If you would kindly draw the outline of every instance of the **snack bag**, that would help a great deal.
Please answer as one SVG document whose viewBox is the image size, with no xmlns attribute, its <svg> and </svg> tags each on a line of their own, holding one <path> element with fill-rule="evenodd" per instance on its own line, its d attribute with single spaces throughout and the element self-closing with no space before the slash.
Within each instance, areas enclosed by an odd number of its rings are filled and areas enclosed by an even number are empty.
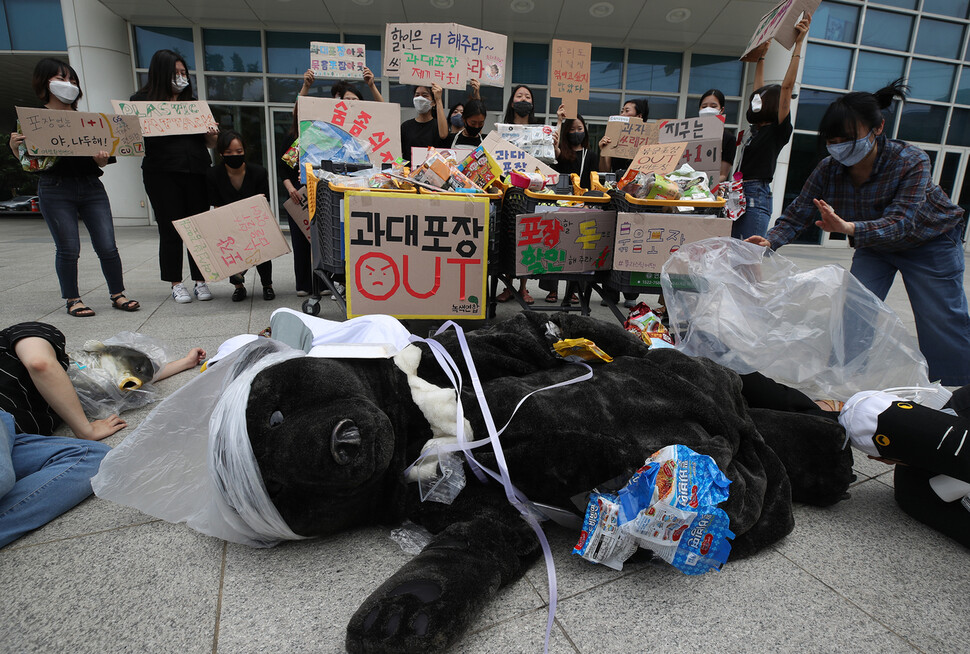
<svg viewBox="0 0 970 654">
<path fill-rule="evenodd" d="M 458 163 L 458 169 L 478 186 L 483 189 L 487 189 L 492 183 L 501 177 L 502 169 L 492 156 L 483 146 L 479 146 Z"/>
<path fill-rule="evenodd" d="M 296 168 L 299 163 L 299 140 L 297 137 L 281 157 L 281 160 L 292 168 Z"/>
<path fill-rule="evenodd" d="M 631 310 L 628 318 L 624 323 L 624 328 L 634 334 L 652 348 L 674 347 L 673 339 L 659 317 L 646 304 L 641 302 Z"/>
<path fill-rule="evenodd" d="M 457 166 L 433 148 L 429 148 L 429 156 L 420 166 L 412 171 L 410 178 L 416 181 L 445 190 L 454 190 L 461 189 L 471 192 L 478 192 L 482 190 L 478 186 L 458 170 Z"/>
<path fill-rule="evenodd" d="M 591 340 L 584 338 L 575 338 L 573 339 L 565 339 L 554 343 L 553 348 L 561 357 L 576 356 L 585 361 L 602 361 L 608 363 L 613 361 L 612 357 L 607 354 L 595 345 Z"/>
<path fill-rule="evenodd" d="M 652 177 L 652 182 L 647 189 L 645 199 L 661 199 L 676 200 L 681 199 L 682 193 L 676 181 L 674 181 L 665 176 L 658 174 L 652 174 L 647 178 Z"/>
<path fill-rule="evenodd" d="M 635 552 L 638 546 L 634 538 L 618 529 L 619 508 L 615 495 L 592 493 L 587 508 L 579 541 L 572 552 L 594 563 L 600 563 L 616 570 L 622 570 L 623 562 Z"/>
<path fill-rule="evenodd" d="M 541 192 L 550 181 L 540 173 L 524 173 L 515 171 L 511 171 L 509 177 L 509 185 L 535 192 Z"/>
<path fill-rule="evenodd" d="M 38 156 L 30 155 L 27 150 L 26 144 L 22 142 L 18 147 L 18 157 L 22 170 L 26 172 L 39 173 L 50 169 L 56 164 L 59 158 L 58 156 Z M 19 119 L 16 121 L 16 131 L 23 134 Z"/>
<path fill-rule="evenodd" d="M 502 123 L 497 123 L 494 128 L 499 137 L 509 142 L 545 163 L 555 163 L 555 149 L 553 141 L 554 127 L 540 124 L 530 124 L 526 125 Z"/>
</svg>

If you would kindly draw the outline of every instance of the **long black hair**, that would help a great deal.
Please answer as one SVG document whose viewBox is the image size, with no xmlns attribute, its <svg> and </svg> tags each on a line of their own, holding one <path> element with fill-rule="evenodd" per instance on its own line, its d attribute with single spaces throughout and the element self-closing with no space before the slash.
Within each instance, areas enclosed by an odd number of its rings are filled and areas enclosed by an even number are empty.
<svg viewBox="0 0 970 654">
<path fill-rule="evenodd" d="M 820 122 L 818 130 L 818 137 L 822 147 L 827 140 L 838 138 L 857 140 L 857 130 L 859 123 L 870 130 L 880 127 L 885 117 L 883 111 L 890 107 L 895 99 L 905 99 L 909 89 L 903 78 L 899 78 L 873 93 L 859 91 L 847 93 L 830 104 Z"/>
<path fill-rule="evenodd" d="M 180 54 L 168 49 L 163 49 L 155 52 L 150 62 L 147 83 L 138 91 L 146 94 L 148 100 L 159 101 L 165 101 L 170 99 L 173 93 L 172 83 L 175 76 L 175 67 L 177 62 L 181 62 L 185 67 L 189 85 L 178 94 L 177 100 L 184 101 L 195 99 L 190 78 L 188 74 L 189 68 L 185 60 Z"/>
<path fill-rule="evenodd" d="M 514 123 L 516 115 L 513 106 L 515 95 L 520 88 L 524 88 L 530 93 L 532 108 L 527 118 L 529 124 L 535 124 L 539 122 L 535 116 L 535 94 L 529 86 L 522 84 L 518 84 L 513 88 L 509 99 L 507 103 L 506 111 L 502 123 Z"/>
<path fill-rule="evenodd" d="M 216 152 L 220 155 L 229 148 L 233 140 L 239 140 L 245 152 L 246 147 L 244 138 L 239 132 L 233 129 L 228 129 L 220 131 L 220 132 L 217 138 L 216 147 Z"/>
<path fill-rule="evenodd" d="M 557 160 L 564 161 L 573 161 L 577 157 L 576 152 L 568 142 L 568 136 L 575 120 L 582 124 L 584 131 L 584 138 L 581 144 L 582 148 L 589 149 L 590 145 L 589 140 L 589 135 L 586 121 L 581 115 L 577 114 L 577 118 L 573 119 L 567 119 L 563 122 L 560 137 L 560 154 Z"/>
<path fill-rule="evenodd" d="M 704 92 L 700 97 L 698 101 L 698 109 L 700 107 L 706 97 L 713 96 L 717 99 L 722 109 L 724 109 L 726 104 L 726 99 L 724 94 L 720 89 L 713 88 Z"/>
<path fill-rule="evenodd" d="M 637 98 L 635 99 L 631 99 L 624 102 L 624 106 L 627 104 L 633 104 L 637 115 L 645 122 L 648 120 L 649 112 L 649 106 L 647 98 Z"/>
<path fill-rule="evenodd" d="M 78 75 L 74 69 L 67 63 L 61 60 L 53 58 L 45 58 L 38 61 L 33 72 L 32 87 L 35 93 L 45 106 L 50 100 L 50 92 L 48 83 L 51 78 L 60 74 L 66 77 L 80 88 Z M 78 102 L 84 94 L 79 91 L 78 96 L 70 106 L 76 110 Z"/>
</svg>

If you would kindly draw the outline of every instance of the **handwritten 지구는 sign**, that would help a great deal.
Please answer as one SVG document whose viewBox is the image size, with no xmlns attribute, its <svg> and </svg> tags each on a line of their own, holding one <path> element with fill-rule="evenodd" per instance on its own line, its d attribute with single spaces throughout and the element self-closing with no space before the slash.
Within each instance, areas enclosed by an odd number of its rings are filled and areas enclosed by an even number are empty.
<svg viewBox="0 0 970 654">
<path fill-rule="evenodd" d="M 516 276 L 581 273 L 608 270 L 612 267 L 615 228 L 617 212 L 562 209 L 551 212 L 520 215 L 516 217 Z"/>
<path fill-rule="evenodd" d="M 307 193 L 307 187 L 303 186 L 297 192 L 300 198 L 300 203 L 295 203 L 291 197 L 284 202 L 283 207 L 294 221 L 300 228 L 305 237 L 310 241 L 310 220 Z"/>
<path fill-rule="evenodd" d="M 507 36 L 452 23 L 390 23 L 386 25 L 383 65 L 384 75 L 397 76 L 402 84 L 430 85 L 433 81 L 446 88 L 465 89 L 470 78 L 477 78 L 483 85 L 504 87 Z"/>
<path fill-rule="evenodd" d="M 664 213 L 628 213 L 622 212 L 617 215 L 613 265 L 614 270 L 651 273 L 659 273 L 665 261 L 684 244 L 716 236 L 730 236 L 733 220 L 711 216 L 683 215 Z"/>
<path fill-rule="evenodd" d="M 787 49 L 792 49 L 797 36 L 795 25 L 802 12 L 813 14 L 820 5 L 821 0 L 783 0 L 762 17 L 741 58 L 742 61 L 755 61 L 754 50 L 764 43 L 773 38 Z"/>
<path fill-rule="evenodd" d="M 365 54 L 365 46 L 361 44 L 330 43 L 311 41 L 310 46 L 310 67 L 316 78 L 346 78 L 363 79 L 366 63 Z"/>
<path fill-rule="evenodd" d="M 258 264 L 288 253 L 290 249 L 284 238 L 275 216 L 272 212 L 265 197 L 260 194 L 199 214 L 172 222 L 207 281 L 217 281 L 246 270 Z"/>
<path fill-rule="evenodd" d="M 724 123 L 716 116 L 701 116 L 701 117 L 662 122 L 659 128 L 659 143 L 687 142 L 683 157 L 679 165 L 688 164 L 694 169 L 706 173 L 716 181 L 719 175 L 722 155 L 721 151 Z"/>
<path fill-rule="evenodd" d="M 567 118 L 576 118 L 578 99 L 589 99 L 589 90 L 591 55 L 591 43 L 578 42 L 555 39 L 551 43 L 550 58 L 550 96 L 561 98 L 565 108 Z"/>
<path fill-rule="evenodd" d="M 205 133 L 212 127 L 218 127 L 207 103 L 202 101 L 157 102 L 151 101 L 127 101 L 111 100 L 112 104 L 117 114 L 135 116 L 139 119 L 143 136 L 164 136 L 178 134 L 194 134 Z"/>
<path fill-rule="evenodd" d="M 110 156 L 144 156 L 144 141 L 138 119 L 134 117 L 111 114 L 16 107 L 20 128 L 25 137 L 25 144 L 28 154 L 35 156 L 92 156 L 106 150 Z"/>
<path fill-rule="evenodd" d="M 503 139 L 496 132 L 492 132 L 483 140 L 482 145 L 493 157 L 496 162 L 502 169 L 502 174 L 506 175 L 513 170 L 527 173 L 538 172 L 545 176 L 559 176 L 556 171 L 527 152 Z"/>
<path fill-rule="evenodd" d="M 656 123 L 646 123 L 638 117 L 624 116 L 611 116 L 607 125 L 605 136 L 610 138 L 611 142 L 603 150 L 604 156 L 632 159 L 643 145 L 659 143 L 659 131 Z"/>
<path fill-rule="evenodd" d="M 345 196 L 345 219 L 347 310 L 348 317 L 371 314 L 386 314 L 404 318 L 459 318 L 484 319 L 489 207 L 487 198 L 410 196 L 389 193 L 348 191 Z"/>
<path fill-rule="evenodd" d="M 682 142 L 662 144 L 664 143 L 643 145 L 632 160 L 629 169 L 638 171 L 642 173 L 657 173 L 663 175 L 668 174 L 679 167 L 687 142 Z"/>
</svg>

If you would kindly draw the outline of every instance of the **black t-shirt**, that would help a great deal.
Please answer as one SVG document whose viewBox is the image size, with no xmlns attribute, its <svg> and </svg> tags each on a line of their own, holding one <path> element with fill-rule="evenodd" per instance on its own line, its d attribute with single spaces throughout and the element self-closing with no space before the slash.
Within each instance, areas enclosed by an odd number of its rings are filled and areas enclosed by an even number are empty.
<svg viewBox="0 0 970 654">
<path fill-rule="evenodd" d="M 178 172 L 196 174 L 205 174 L 212 164 L 204 134 L 182 134 L 178 135 L 145 137 L 145 155 L 142 165 L 143 170 L 149 172 Z M 138 92 L 131 96 L 130 101 L 148 101 L 147 92 Z"/>
<path fill-rule="evenodd" d="M 238 190 L 231 184 L 225 164 L 221 163 L 210 169 L 207 174 L 207 184 L 209 203 L 213 206 L 218 207 L 260 194 L 269 199 L 269 193 L 268 174 L 265 168 L 257 164 L 247 162 L 242 184 Z"/>
<path fill-rule="evenodd" d="M 40 337 L 50 342 L 61 366 L 66 370 L 70 362 L 65 349 L 65 337 L 58 329 L 49 324 L 37 322 L 26 322 L 17 324 L 0 331 L 0 409 L 13 415 L 17 433 L 38 434 L 48 436 L 60 424 L 61 420 L 36 388 L 26 368 L 17 356 L 14 347 L 17 342 L 26 337 Z"/>
<path fill-rule="evenodd" d="M 560 156 L 556 164 L 551 167 L 562 175 L 568 175 L 574 173 L 580 175 L 580 185 L 585 189 L 590 190 L 590 171 L 595 169 L 597 162 L 591 149 L 584 149 L 576 152 L 576 156 L 571 160 L 565 160 Z"/>
<path fill-rule="evenodd" d="M 779 153 L 790 139 L 793 130 L 790 113 L 781 124 L 771 123 L 759 126 L 752 125 L 749 129 L 749 133 L 745 138 L 745 144 L 741 163 L 739 167 L 744 180 L 764 180 L 769 181 L 773 178 Z"/>
<path fill-rule="evenodd" d="M 448 136 L 444 141 L 439 137 L 436 117 L 424 123 L 411 119 L 402 123 L 401 128 L 402 157 L 410 162 L 412 147 L 445 147 L 443 143 L 450 143 Z"/>
<path fill-rule="evenodd" d="M 737 148 L 736 139 L 737 139 L 735 131 L 730 129 L 725 129 L 722 138 L 722 153 L 721 160 L 728 163 L 733 167 L 735 157 Z"/>
<path fill-rule="evenodd" d="M 95 162 L 93 157 L 85 156 L 61 156 L 52 167 L 40 173 L 42 175 L 49 175 L 65 177 L 78 177 L 91 176 L 98 177 L 102 176 L 103 172 L 100 166 Z M 114 163 L 117 159 L 114 157 L 109 157 L 109 163 Z"/>
</svg>

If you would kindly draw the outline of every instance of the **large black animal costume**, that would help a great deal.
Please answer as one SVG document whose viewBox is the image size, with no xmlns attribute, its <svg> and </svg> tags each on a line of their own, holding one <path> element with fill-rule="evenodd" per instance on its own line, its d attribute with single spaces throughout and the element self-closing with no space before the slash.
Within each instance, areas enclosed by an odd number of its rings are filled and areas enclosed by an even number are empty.
<svg viewBox="0 0 970 654">
<path fill-rule="evenodd" d="M 496 425 L 504 425 L 519 399 L 531 391 L 585 372 L 555 355 L 546 334 L 549 321 L 557 324 L 563 338 L 587 337 L 615 359 L 611 364 L 595 364 L 591 380 L 537 394 L 526 401 L 501 437 L 513 484 L 533 501 L 568 508 L 572 497 L 616 477 L 633 473 L 651 453 L 668 444 L 682 444 L 711 457 L 731 480 L 729 500 L 723 504 L 735 533 L 731 558 L 747 556 L 786 536 L 793 527 L 791 499 L 823 505 L 840 500 L 852 479 L 850 450 L 843 448 L 844 432 L 836 422 L 815 416 L 748 407 L 738 374 L 705 359 L 691 358 L 673 350 L 652 350 L 615 325 L 575 316 L 525 314 L 466 336 Z M 392 524 L 408 517 L 435 534 L 429 545 L 381 586 L 359 608 L 348 627 L 347 646 L 350 651 L 421 652 L 441 650 L 455 640 L 497 589 L 518 578 L 540 553 L 537 537 L 506 499 L 502 487 L 472 478 L 451 505 L 420 501 L 416 485 L 405 482 L 404 471 L 432 435 L 432 426 L 412 397 L 408 375 L 390 359 L 332 360 L 306 357 L 289 360 L 262 370 L 252 382 L 246 417 L 249 437 L 268 494 L 290 528 L 299 535 L 323 536 L 364 524 Z M 487 433 L 466 369 L 461 400 L 476 439 Z M 448 379 L 424 343 L 417 376 L 438 386 L 450 389 Z M 454 332 L 436 337 L 460 365 L 463 358 Z M 495 456 L 489 447 L 475 451 L 481 464 L 495 468 Z"/>
</svg>

